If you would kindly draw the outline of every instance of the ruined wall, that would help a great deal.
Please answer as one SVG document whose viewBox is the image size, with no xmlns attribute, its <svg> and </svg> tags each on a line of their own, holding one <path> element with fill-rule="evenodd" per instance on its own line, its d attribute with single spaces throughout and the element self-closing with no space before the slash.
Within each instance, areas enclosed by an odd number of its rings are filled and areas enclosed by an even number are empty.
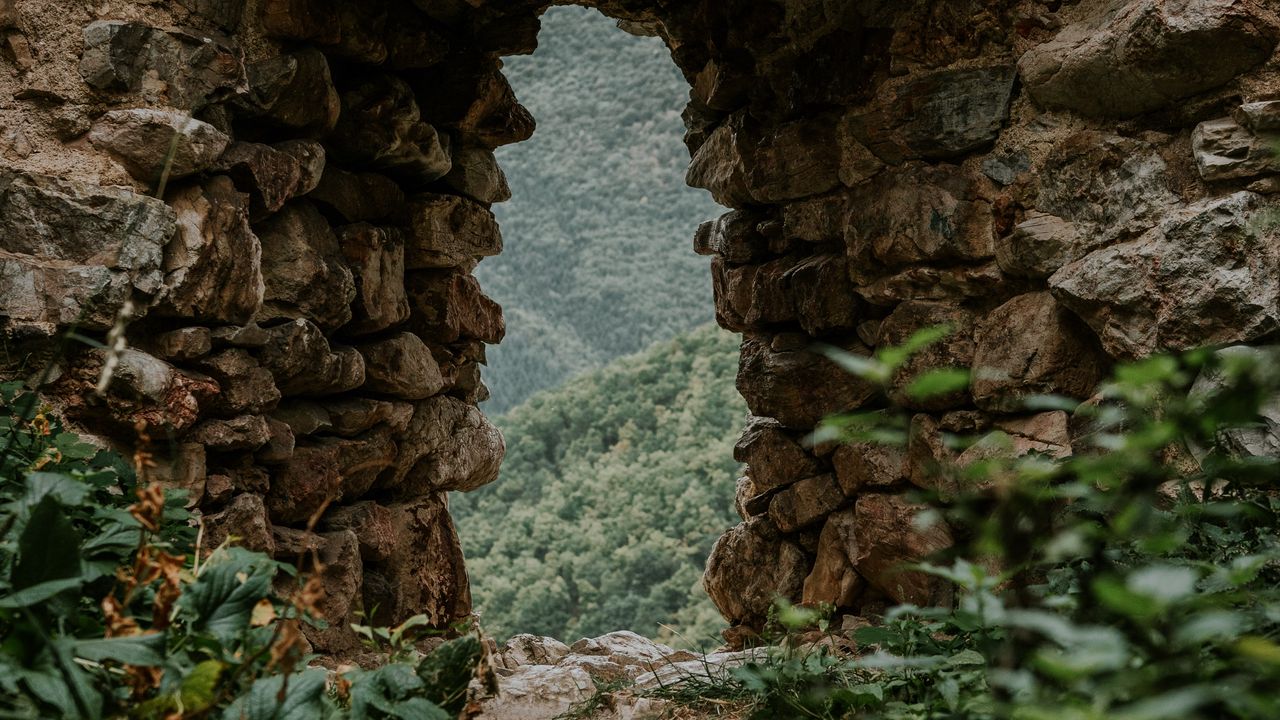
<svg viewBox="0 0 1280 720">
<path fill-rule="evenodd" d="M 707 565 L 706 588 L 740 637 L 761 625 L 774 593 L 867 613 L 891 601 L 946 601 L 943 586 L 893 567 L 952 541 L 948 529 L 916 530 L 903 495 L 945 453 L 941 432 L 1006 430 L 1020 450 L 1072 451 L 1066 413 L 1018 414 L 1018 397 L 1047 391 L 1085 398 L 1113 360 L 1208 343 L 1261 342 L 1280 332 L 1280 238 L 1263 220 L 1280 175 L 1271 147 L 1280 137 L 1280 19 L 1264 0 L 1000 0 L 592 0 L 630 32 L 660 34 L 689 82 L 689 180 L 735 210 L 697 230 L 694 249 L 711 256 L 720 324 L 744 334 L 739 386 L 753 413 L 736 454 L 750 468 L 738 487 L 743 523 L 722 537 Z M 446 497 L 495 479 L 503 440 L 476 409 L 485 344 L 502 340 L 503 318 L 469 273 L 502 246 L 489 206 L 510 194 L 491 150 L 529 137 L 535 126 L 502 77 L 500 56 L 533 51 L 543 0 L 181 0 L 166 3 L 0 0 L 0 314 L 5 318 L 5 374 L 30 378 L 82 426 L 130 446 L 143 419 L 166 481 L 190 488 L 215 543 L 229 534 L 286 558 L 315 546 L 326 563 L 331 616 L 377 607 L 380 622 L 424 611 L 442 625 L 469 612 L 466 576 Z M 812 351 L 815 340 L 861 355 L 944 321 L 957 330 L 901 374 L 956 364 L 981 368 L 970 390 L 917 402 L 897 383 L 886 398 Z M 895 403 L 916 411 L 906 451 L 861 446 L 804 448 L 801 440 L 826 413 Z M 101 337 L 130 306 L 129 350 L 58 349 L 52 339 L 68 326 Z M 341 653 L 356 647 L 342 620 L 311 638 L 321 650 Z M 114 382 L 104 398 L 91 392 L 104 364 L 114 364 Z"/>
</svg>

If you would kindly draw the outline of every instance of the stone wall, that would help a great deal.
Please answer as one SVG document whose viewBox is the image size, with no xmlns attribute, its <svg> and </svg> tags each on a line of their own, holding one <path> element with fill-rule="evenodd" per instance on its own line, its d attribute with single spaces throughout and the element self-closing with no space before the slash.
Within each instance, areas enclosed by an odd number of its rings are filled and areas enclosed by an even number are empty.
<svg viewBox="0 0 1280 720">
<path fill-rule="evenodd" d="M 943 586 L 894 567 L 951 543 L 951 529 L 917 530 L 904 491 L 932 481 L 927 468 L 948 456 L 942 432 L 1004 430 L 1020 451 L 1072 452 L 1071 421 L 1065 413 L 1019 414 L 1018 398 L 1044 391 L 1086 398 L 1112 361 L 1198 345 L 1267 341 L 1280 333 L 1280 238 L 1267 218 L 1280 178 L 1273 147 L 1280 139 L 1280 18 L 1266 0 L 917 0 L 590 0 L 631 32 L 662 36 L 689 82 L 689 182 L 734 210 L 697 230 L 694 250 L 711 256 L 719 323 L 744 335 L 739 387 L 753 414 L 735 453 L 749 468 L 738 489 L 742 524 L 723 535 L 707 564 L 706 587 L 739 638 L 761 625 L 775 593 L 866 613 L 893 601 L 946 602 Z M 333 628 L 311 634 L 319 650 L 343 654 L 356 646 L 340 617 L 374 606 L 381 622 L 423 611 L 442 625 L 469 612 L 466 575 L 446 496 L 495 479 L 504 442 L 478 410 L 485 345 L 503 339 L 503 317 L 469 272 L 503 244 L 489 207 L 510 195 L 492 150 L 529 137 L 535 125 L 502 76 L 500 56 L 532 52 L 545 0 L 179 0 L 167 3 L 0 0 L 0 308 L 6 335 L 5 375 L 28 377 L 81 426 L 128 447 L 144 421 L 165 481 L 188 488 L 207 521 L 206 544 L 229 537 L 287 558 L 314 547 L 325 564 Z M 800 441 L 827 413 L 895 404 L 916 412 L 905 451 L 862 446 L 806 448 Z M 862 355 L 944 321 L 957 332 L 913 361 L 885 396 L 812 351 L 816 341 Z M 902 391 L 909 373 L 953 364 L 978 368 L 971 390 L 918 402 Z M 69 326 L 102 339 L 127 309 L 129 351 L 59 347 L 54 338 Z M 104 396 L 93 390 L 105 365 L 115 378 Z"/>
</svg>

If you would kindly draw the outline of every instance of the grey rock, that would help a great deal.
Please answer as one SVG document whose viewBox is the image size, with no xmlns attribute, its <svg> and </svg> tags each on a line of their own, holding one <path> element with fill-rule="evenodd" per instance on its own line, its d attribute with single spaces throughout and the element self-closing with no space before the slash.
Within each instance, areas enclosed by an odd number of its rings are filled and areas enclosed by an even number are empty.
<svg viewBox="0 0 1280 720">
<path fill-rule="evenodd" d="M 996 246 L 996 260 L 1001 270 L 1010 275 L 1034 278 L 1046 278 L 1061 267 L 1082 257 L 1100 244 L 1096 235 L 1082 235 L 1074 223 L 1053 215 L 1032 210 L 1021 223 L 1015 226 L 1013 232 L 999 239 Z"/>
<path fill-rule="evenodd" d="M 1263 11 L 1260 4 L 1238 0 L 1187 0 L 1173 4 L 1159 0 L 1135 0 L 1125 3 L 1114 3 L 1083 21 L 1064 28 L 1055 38 L 1024 53 L 1018 64 L 1026 90 L 1038 105 L 1066 109 L 1093 116 L 1128 117 L 1163 108 L 1178 100 L 1216 87 L 1269 58 L 1278 38 L 1273 16 Z"/>
<path fill-rule="evenodd" d="M 237 109 L 246 115 L 279 127 L 310 134 L 322 134 L 334 129 L 341 111 L 341 100 L 333 84 L 326 56 L 318 50 L 310 48 L 294 52 L 277 54 L 247 67 L 248 92 L 234 100 Z"/>
<path fill-rule="evenodd" d="M 1242 104 L 1237 108 L 1233 115 L 1237 122 L 1255 133 L 1260 133 L 1270 131 L 1280 131 L 1280 100 L 1269 100 Z"/>
<path fill-rule="evenodd" d="M 229 452 L 253 450 L 265 445 L 271 437 L 266 418 L 259 416 L 245 415 L 226 420 L 218 419 L 206 420 L 192 428 L 185 438 L 189 442 L 199 443 L 208 449 L 217 452 Z"/>
<path fill-rule="evenodd" d="M 156 354 L 163 359 L 170 361 L 190 361 L 208 354 L 212 349 L 212 343 L 210 329 L 203 327 L 187 327 L 163 333 L 153 339 Z"/>
<path fill-rule="evenodd" d="M 1258 415 L 1250 425 L 1220 429 L 1215 439 L 1219 449 L 1237 457 L 1266 458 L 1280 461 L 1280 393 L 1261 399 Z M 1224 364 L 1234 362 L 1248 362 L 1254 365 L 1252 372 L 1275 375 L 1280 367 L 1280 347 L 1276 345 L 1256 347 L 1237 345 L 1220 349 L 1215 353 Z M 1189 399 L 1196 402 L 1204 402 L 1227 387 L 1229 379 L 1221 366 L 1201 371 L 1189 393 Z M 1197 444 L 1190 444 L 1190 449 L 1197 460 L 1203 461 L 1210 450 Z"/>
<path fill-rule="evenodd" d="M 784 430 L 779 422 L 773 418 L 750 417 L 746 428 L 734 447 L 734 459 L 749 466 L 750 482 L 757 493 L 784 486 L 819 473 L 817 461 L 800 447 L 799 443 Z"/>
<path fill-rule="evenodd" d="M 476 407 L 447 396 L 436 396 L 417 403 L 412 421 L 404 434 L 399 455 L 387 484 L 401 496 L 417 496 L 429 491 L 471 491 L 496 480 L 505 447 L 502 435 Z"/>
<path fill-rule="evenodd" d="M 216 380 L 220 387 L 220 392 L 214 404 L 216 410 L 225 414 L 234 415 L 246 413 L 258 414 L 272 410 L 281 398 L 281 394 L 270 371 L 264 368 L 245 349 L 229 348 L 218 352 L 194 364 L 196 368 Z"/>
<path fill-rule="evenodd" d="M 1192 147 L 1198 171 L 1203 180 L 1210 181 L 1249 178 L 1268 173 L 1280 172 L 1280 158 L 1276 152 L 1276 147 L 1280 142 L 1280 132 L 1264 132 L 1259 136 L 1230 117 L 1200 123 L 1192 133 Z"/>
<path fill-rule="evenodd" d="M 1275 225 L 1264 218 L 1262 197 L 1248 192 L 1239 192 L 1229 196 L 1202 201 L 1170 215 L 1158 226 L 1138 239 L 1096 251 L 1056 272 L 1048 281 L 1055 296 L 1096 331 L 1108 353 L 1117 358 L 1141 358 L 1162 349 L 1182 350 L 1205 345 L 1249 341 L 1280 329 L 1280 246 Z"/>
<path fill-rule="evenodd" d="M 121 163 L 134 178 L 147 183 L 157 183 L 166 172 L 170 179 L 178 179 L 211 168 L 231 139 L 211 125 L 179 112 L 141 108 L 106 112 L 93 126 L 88 138 L 95 147 L 105 150 Z"/>
<path fill-rule="evenodd" d="M 252 219 L 256 221 L 263 219 L 280 210 L 287 201 L 298 195 L 302 184 L 302 166 L 295 156 L 260 143 L 236 142 L 229 147 L 218 163 L 220 171 L 224 172 L 234 180 L 238 189 L 249 194 L 252 199 Z"/>
<path fill-rule="evenodd" d="M 181 110 L 194 111 L 244 92 L 247 84 L 242 51 L 236 46 L 207 37 L 176 30 L 164 30 L 139 23 L 114 20 L 103 20 L 91 23 L 83 29 L 84 49 L 80 64 L 80 74 L 89 85 L 103 91 L 137 93 Z"/>
</svg>

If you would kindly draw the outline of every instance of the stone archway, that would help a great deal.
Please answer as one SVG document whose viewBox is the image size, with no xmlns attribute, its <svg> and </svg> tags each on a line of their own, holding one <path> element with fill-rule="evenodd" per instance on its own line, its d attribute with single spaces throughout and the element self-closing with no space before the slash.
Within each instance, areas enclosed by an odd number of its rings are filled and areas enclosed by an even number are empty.
<svg viewBox="0 0 1280 720">
<path fill-rule="evenodd" d="M 1031 392 L 1086 396 L 1110 359 L 1142 356 L 1161 348 L 1260 340 L 1280 330 L 1280 247 L 1254 219 L 1279 186 L 1264 148 L 1280 122 L 1276 14 L 1262 3 L 1058 2 L 1030 0 L 882 3 L 866 0 L 603 0 L 591 3 L 633 31 L 660 35 L 693 88 L 687 113 L 690 181 L 735 210 L 697 230 L 694 249 L 712 257 L 719 323 L 744 335 L 739 386 L 754 414 L 736 452 L 750 468 L 740 494 L 743 523 L 722 538 L 708 564 L 706 586 L 738 636 L 759 627 L 775 593 L 864 612 L 892 601 L 945 602 L 945 588 L 893 568 L 949 542 L 948 530 L 915 531 L 903 493 L 943 454 L 942 431 L 1004 429 L 1028 446 L 1071 451 L 1066 413 L 1020 414 L 1015 400 Z M 68 357 L 44 391 L 85 427 L 128 444 L 135 420 L 146 419 L 169 461 L 156 472 L 194 492 L 215 540 L 230 533 L 281 556 L 317 546 L 325 559 L 332 617 L 376 605 L 387 622 L 421 611 L 443 625 L 469 612 L 466 574 L 445 498 L 493 480 L 503 440 L 476 408 L 485 345 L 503 338 L 503 318 L 469 273 L 477 259 L 501 251 L 501 235 L 487 206 L 508 194 L 492 148 L 529 137 L 534 125 L 501 76 L 500 56 L 533 51 L 544 0 L 381 0 L 186 0 L 166 5 L 106 5 L 98 15 L 69 0 L 0 3 L 5 42 L 4 167 L 0 172 L 0 296 L 11 353 L 6 375 L 25 373 L 63 327 L 105 332 L 127 300 L 135 305 L 131 339 L 105 399 L 90 393 L 106 355 L 94 350 Z M 895 387 L 885 399 L 810 350 L 816 339 L 862 355 L 941 321 L 958 331 L 913 363 L 913 370 L 959 364 L 983 369 L 969 391 L 919 403 Z M 905 451 L 862 446 L 804 448 L 799 441 L 825 414 L 892 401 L 917 411 Z M 311 640 L 327 653 L 356 648 L 341 622 Z M 149 198 L 171 147 L 176 150 L 161 200 Z"/>
</svg>

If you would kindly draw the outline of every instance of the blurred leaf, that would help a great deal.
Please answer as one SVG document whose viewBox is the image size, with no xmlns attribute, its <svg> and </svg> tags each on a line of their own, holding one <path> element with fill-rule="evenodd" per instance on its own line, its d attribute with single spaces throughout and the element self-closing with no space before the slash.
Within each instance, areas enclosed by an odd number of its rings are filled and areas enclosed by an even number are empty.
<svg viewBox="0 0 1280 720">
<path fill-rule="evenodd" d="M 936 369 L 925 373 L 916 378 L 907 386 L 906 391 L 909 396 L 918 400 L 931 398 L 955 392 L 967 388 L 969 383 L 969 371 L 957 368 Z"/>
<path fill-rule="evenodd" d="M 158 666 L 164 664 L 165 636 L 159 633 L 113 638 L 75 641 L 74 652 L 77 657 L 98 662 L 111 661 L 126 665 L 147 666 Z"/>
</svg>

